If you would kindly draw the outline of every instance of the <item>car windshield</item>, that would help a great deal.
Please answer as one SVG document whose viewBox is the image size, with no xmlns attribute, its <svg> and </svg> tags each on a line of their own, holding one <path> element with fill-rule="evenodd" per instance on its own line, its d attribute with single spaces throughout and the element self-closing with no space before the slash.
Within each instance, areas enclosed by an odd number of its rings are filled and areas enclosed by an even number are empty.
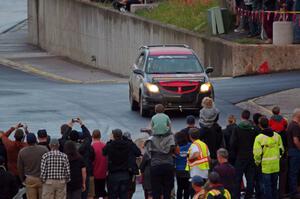
<svg viewBox="0 0 300 199">
<path fill-rule="evenodd" d="M 165 55 L 161 56 L 149 56 L 147 61 L 147 65 L 146 72 L 150 74 L 155 74 L 174 73 L 201 73 L 203 72 L 203 68 L 200 64 L 198 60 L 195 55 Z"/>
</svg>

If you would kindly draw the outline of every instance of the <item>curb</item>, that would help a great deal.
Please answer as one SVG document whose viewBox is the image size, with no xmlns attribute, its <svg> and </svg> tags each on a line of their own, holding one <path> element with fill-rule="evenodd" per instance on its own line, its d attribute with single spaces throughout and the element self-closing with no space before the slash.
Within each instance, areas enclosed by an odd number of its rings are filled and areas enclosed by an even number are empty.
<svg viewBox="0 0 300 199">
<path fill-rule="evenodd" d="M 254 102 L 260 98 L 264 97 L 266 96 L 259 96 L 261 97 L 253 98 L 253 99 L 242 102 L 235 104 L 237 107 L 244 109 L 247 109 L 251 111 L 252 112 L 258 112 L 262 114 L 267 116 L 271 116 L 272 114 L 272 112 L 268 109 Z"/>
<path fill-rule="evenodd" d="M 29 64 L 23 64 L 13 61 L 4 58 L 0 58 L 0 64 L 3 65 L 7 66 L 20 71 L 24 72 L 41 76 L 46 78 L 49 79 L 66 83 L 77 84 L 86 84 L 113 83 L 125 83 L 128 81 L 126 80 L 122 81 L 118 80 L 106 80 L 86 81 L 77 80 L 69 78 L 68 78 L 51 73 L 38 69 L 33 66 Z"/>
</svg>

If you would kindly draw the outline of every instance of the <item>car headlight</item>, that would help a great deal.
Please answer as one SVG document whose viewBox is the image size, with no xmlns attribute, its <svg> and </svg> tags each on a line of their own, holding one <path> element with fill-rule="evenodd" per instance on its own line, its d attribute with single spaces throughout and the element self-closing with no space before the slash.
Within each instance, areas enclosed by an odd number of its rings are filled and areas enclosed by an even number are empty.
<svg viewBox="0 0 300 199">
<path fill-rule="evenodd" d="M 207 82 L 207 83 L 202 84 L 200 88 L 200 92 L 203 93 L 205 93 L 211 90 L 211 83 Z"/>
<path fill-rule="evenodd" d="M 145 83 L 145 85 L 148 91 L 152 93 L 158 93 L 159 91 L 159 89 L 157 85 L 149 83 Z"/>
</svg>

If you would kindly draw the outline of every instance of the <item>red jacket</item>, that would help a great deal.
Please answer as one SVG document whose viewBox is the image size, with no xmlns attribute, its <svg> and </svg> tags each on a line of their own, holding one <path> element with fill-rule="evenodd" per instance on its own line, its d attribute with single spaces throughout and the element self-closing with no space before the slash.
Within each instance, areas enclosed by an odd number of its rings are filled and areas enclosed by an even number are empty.
<svg viewBox="0 0 300 199">
<path fill-rule="evenodd" d="M 2 141 L 6 149 L 7 153 L 7 161 L 8 171 L 10 171 L 13 175 L 17 176 L 18 175 L 17 164 L 18 155 L 20 150 L 26 146 L 27 146 L 27 143 L 23 142 L 15 141 L 10 140 L 9 137 L 11 133 L 16 129 L 12 127 L 6 132 L 2 135 Z"/>
<path fill-rule="evenodd" d="M 94 178 L 97 179 L 105 179 L 107 175 L 107 167 L 108 165 L 107 160 L 105 156 L 103 156 L 102 151 L 105 146 L 105 145 L 103 142 L 99 141 L 94 141 L 92 144 L 93 150 L 94 148 L 95 155 L 95 159 L 93 163 L 93 170 Z"/>
<path fill-rule="evenodd" d="M 274 115 L 270 118 L 269 123 L 269 125 L 272 130 L 279 133 L 286 130 L 288 124 L 286 119 L 285 119 L 280 115 Z"/>
</svg>

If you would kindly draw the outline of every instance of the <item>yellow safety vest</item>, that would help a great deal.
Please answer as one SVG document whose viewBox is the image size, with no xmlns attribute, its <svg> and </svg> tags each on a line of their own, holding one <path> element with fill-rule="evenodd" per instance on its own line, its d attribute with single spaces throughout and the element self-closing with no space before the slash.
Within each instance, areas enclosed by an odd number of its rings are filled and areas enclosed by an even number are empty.
<svg viewBox="0 0 300 199">
<path fill-rule="evenodd" d="M 188 157 L 190 156 L 190 152 L 193 146 L 197 146 L 200 154 L 198 158 L 192 161 L 187 158 L 187 162 L 185 170 L 188 171 L 189 171 L 191 167 L 193 167 L 197 166 L 199 169 L 204 170 L 208 170 L 209 168 L 208 148 L 206 144 L 198 139 L 199 140 L 194 141 L 192 145 L 190 147 L 188 151 Z"/>
<path fill-rule="evenodd" d="M 208 193 L 207 191 L 206 197 L 207 199 L 209 195 L 214 197 L 215 196 L 222 195 L 220 194 L 224 195 L 222 196 L 227 199 L 231 199 L 231 195 L 227 189 L 224 189 L 224 193 L 222 194 L 221 191 L 217 189 L 214 189 L 210 190 Z"/>
<path fill-rule="evenodd" d="M 273 137 L 269 137 L 263 134 L 260 134 L 256 137 L 253 148 L 253 153 L 255 162 L 257 165 L 261 164 L 262 169 L 262 173 L 267 174 L 275 173 L 280 171 L 280 159 L 281 151 L 283 154 L 284 150 L 284 149 L 282 141 L 280 135 L 275 132 L 274 133 Z"/>
</svg>

